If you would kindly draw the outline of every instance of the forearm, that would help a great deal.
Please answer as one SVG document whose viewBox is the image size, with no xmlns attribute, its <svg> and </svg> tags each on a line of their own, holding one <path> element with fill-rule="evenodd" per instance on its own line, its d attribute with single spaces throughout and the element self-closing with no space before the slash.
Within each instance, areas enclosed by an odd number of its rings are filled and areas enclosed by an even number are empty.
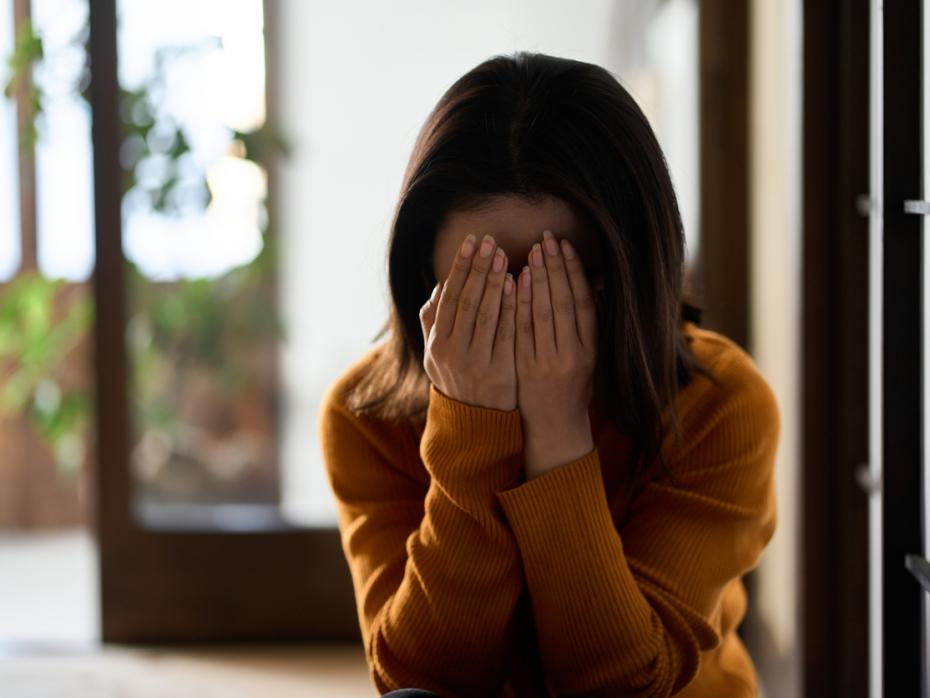
<svg viewBox="0 0 930 698">
<path fill-rule="evenodd" d="M 549 677 L 559 694 L 666 696 L 696 672 L 699 651 L 710 645 L 702 622 L 691 609 L 682 609 L 677 600 L 652 584 L 652 579 L 636 579 L 611 515 L 601 476 L 601 464 L 596 448 L 582 458 L 497 495 L 518 542 L 542 656 Z"/>
<path fill-rule="evenodd" d="M 417 530 L 406 536 L 403 543 L 406 555 L 395 560 L 395 591 L 372 626 L 369 650 L 375 681 L 382 692 L 411 684 L 453 695 L 492 695 L 498 692 L 504 665 L 512 615 L 523 583 L 517 546 L 494 493 L 517 484 L 523 446 L 518 413 L 465 405 L 433 391 L 419 451 L 431 481 L 423 505 L 423 515 Z"/>
<path fill-rule="evenodd" d="M 372 629 L 370 654 L 378 689 L 383 691 L 415 685 L 445 694 L 493 694 L 500 690 L 499 681 L 503 671 L 512 615 L 522 587 L 522 577 L 518 552 L 511 532 L 490 515 L 478 519 L 453 503 L 434 482 L 427 497 L 424 517 L 418 530 L 406 540 L 407 557 L 400 584 Z"/>
</svg>

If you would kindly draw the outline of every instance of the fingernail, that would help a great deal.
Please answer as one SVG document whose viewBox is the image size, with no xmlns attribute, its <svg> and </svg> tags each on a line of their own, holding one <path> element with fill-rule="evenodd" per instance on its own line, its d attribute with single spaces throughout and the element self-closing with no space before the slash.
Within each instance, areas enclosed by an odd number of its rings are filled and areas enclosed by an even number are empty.
<svg viewBox="0 0 930 698">
<path fill-rule="evenodd" d="M 461 249 L 461 253 L 463 257 L 467 258 L 471 257 L 474 251 L 476 239 L 475 235 L 470 233 L 463 242 Z"/>
<path fill-rule="evenodd" d="M 504 254 L 502 249 L 498 248 L 497 252 L 493 261 L 492 267 L 494 272 L 498 272 L 502 270 L 504 266 Z"/>
<path fill-rule="evenodd" d="M 480 255 L 482 258 L 486 258 L 490 256 L 493 249 L 493 238 L 489 235 L 485 235 L 482 242 L 480 249 Z"/>
<path fill-rule="evenodd" d="M 440 282 L 436 282 L 438 283 L 435 285 L 431 295 L 430 298 L 431 301 L 435 301 L 437 295 L 439 290 Z"/>
<path fill-rule="evenodd" d="M 574 249 L 567 239 L 562 239 L 561 243 L 564 256 L 568 259 L 574 259 L 576 256 Z"/>
<path fill-rule="evenodd" d="M 558 253 L 558 245 L 551 231 L 547 229 L 543 233 L 544 241 L 544 245 L 548 254 L 555 257 Z"/>
<path fill-rule="evenodd" d="M 531 258 L 531 262 L 535 267 L 539 268 L 543 266 L 543 261 L 541 247 L 539 243 L 535 243 L 533 246 L 530 257 Z"/>
<path fill-rule="evenodd" d="M 508 272 L 505 279 L 504 287 L 504 291 L 505 295 L 511 295 L 513 291 L 514 285 L 512 274 Z"/>
<path fill-rule="evenodd" d="M 528 266 L 524 266 L 521 273 L 522 285 L 524 288 L 528 288 L 530 285 L 530 271 Z"/>
</svg>

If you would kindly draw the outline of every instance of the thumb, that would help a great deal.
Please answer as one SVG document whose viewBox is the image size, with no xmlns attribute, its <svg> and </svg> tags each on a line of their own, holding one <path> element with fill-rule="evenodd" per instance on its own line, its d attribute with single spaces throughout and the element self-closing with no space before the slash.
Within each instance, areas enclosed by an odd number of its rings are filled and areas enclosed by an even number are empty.
<svg viewBox="0 0 930 698">
<path fill-rule="evenodd" d="M 436 284 L 430 297 L 420 309 L 420 317 L 424 340 L 424 346 L 428 343 L 431 330 L 435 323 L 437 304 L 441 292 L 442 280 Z"/>
</svg>

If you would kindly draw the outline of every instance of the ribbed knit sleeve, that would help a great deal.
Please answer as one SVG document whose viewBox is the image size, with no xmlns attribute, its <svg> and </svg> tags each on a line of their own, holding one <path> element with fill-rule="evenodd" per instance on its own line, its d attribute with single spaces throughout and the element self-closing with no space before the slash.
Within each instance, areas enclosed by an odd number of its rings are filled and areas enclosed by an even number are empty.
<svg viewBox="0 0 930 698">
<path fill-rule="evenodd" d="M 517 546 L 494 494 L 517 483 L 522 461 L 522 432 L 518 410 L 504 411 L 470 405 L 451 399 L 432 386 L 425 430 L 418 451 L 430 478 L 428 488 L 385 457 L 385 450 L 359 420 L 333 400 L 327 400 L 320 414 L 320 432 L 324 459 L 337 502 L 342 543 L 353 580 L 363 639 L 373 683 L 381 693 L 401 687 L 419 687 L 435 691 L 446 697 L 499 695 L 505 679 L 507 642 L 512 632 L 511 618 L 523 585 Z"/>
<path fill-rule="evenodd" d="M 730 391 L 724 399 L 702 402 L 690 416 L 691 439 L 670 465 L 681 481 L 681 486 L 651 480 L 633 502 L 629 522 L 618 532 L 612 520 L 601 472 L 601 459 L 597 448 L 579 458 L 497 495 L 516 537 L 523 561 L 546 674 L 560 694 L 586 693 L 592 696 L 671 696 L 685 687 L 697 674 L 700 652 L 720 644 L 721 607 L 725 585 L 754 567 L 775 529 L 774 461 L 780 427 L 777 403 L 767 383 L 758 374 Z M 609 468 L 628 468 L 628 463 L 606 463 Z"/>
</svg>

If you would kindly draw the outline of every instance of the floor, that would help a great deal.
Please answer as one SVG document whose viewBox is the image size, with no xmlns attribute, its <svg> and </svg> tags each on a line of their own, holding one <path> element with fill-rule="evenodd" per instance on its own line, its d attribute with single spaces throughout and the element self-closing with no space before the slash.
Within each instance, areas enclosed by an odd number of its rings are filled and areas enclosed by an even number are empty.
<svg viewBox="0 0 930 698">
<path fill-rule="evenodd" d="M 109 647 L 73 652 L 30 652 L 24 655 L 6 654 L 0 658 L 0 694 L 6 698 L 217 698 L 288 698 L 324 696 L 331 698 L 367 698 L 378 695 L 368 677 L 361 645 L 343 648 L 324 646 L 208 648 L 145 648 Z"/>
<path fill-rule="evenodd" d="M 369 679 L 362 646 L 287 645 L 283 646 L 153 647 L 102 646 L 99 641 L 96 553 L 90 533 L 82 529 L 44 533 L 0 533 L 0 698 L 126 698 L 245 697 L 280 698 L 325 696 L 335 698 L 365 698 L 378 695 Z"/>
</svg>

